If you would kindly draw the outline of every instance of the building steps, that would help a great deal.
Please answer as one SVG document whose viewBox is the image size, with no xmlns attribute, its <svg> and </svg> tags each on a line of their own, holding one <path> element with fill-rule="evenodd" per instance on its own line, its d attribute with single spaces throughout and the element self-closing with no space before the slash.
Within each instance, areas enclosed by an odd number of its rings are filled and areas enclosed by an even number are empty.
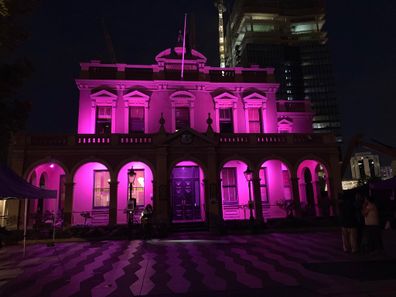
<svg viewBox="0 0 396 297">
<path fill-rule="evenodd" d="M 208 226 L 206 222 L 185 222 L 181 223 L 173 223 L 171 226 L 171 232 L 193 232 L 208 231 Z"/>
</svg>

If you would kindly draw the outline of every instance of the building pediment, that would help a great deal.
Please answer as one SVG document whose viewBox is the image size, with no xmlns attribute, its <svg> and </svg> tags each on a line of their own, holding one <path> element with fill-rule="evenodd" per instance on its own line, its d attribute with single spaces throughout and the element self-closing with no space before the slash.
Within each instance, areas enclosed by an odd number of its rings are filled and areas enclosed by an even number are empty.
<svg viewBox="0 0 396 297">
<path fill-rule="evenodd" d="M 224 92 L 218 95 L 213 98 L 216 101 L 237 101 L 238 99 L 238 97 L 228 92 Z"/>
<path fill-rule="evenodd" d="M 194 146 L 205 145 L 209 144 L 212 145 L 214 144 L 214 140 L 190 128 L 186 128 L 179 131 L 169 136 L 165 141 L 166 144 L 171 145 L 184 145 L 188 146 L 190 145 Z"/>
<path fill-rule="evenodd" d="M 126 107 L 129 106 L 146 106 L 147 108 L 150 98 L 151 97 L 137 90 L 133 90 L 123 95 L 123 99 Z"/>
<path fill-rule="evenodd" d="M 195 98 L 195 96 L 191 93 L 187 91 L 177 91 L 173 93 L 172 93 L 170 97 L 172 99 L 185 99 L 194 100 Z"/>
<path fill-rule="evenodd" d="M 245 108 L 264 108 L 266 107 L 267 97 L 256 92 L 255 92 L 243 97 L 243 101 Z"/>
<path fill-rule="evenodd" d="M 278 126 L 281 125 L 291 125 L 293 124 L 293 120 L 289 118 L 279 118 L 278 121 Z"/>
<path fill-rule="evenodd" d="M 170 99 L 173 106 L 193 106 L 195 100 L 195 96 L 191 93 L 187 91 L 177 91 L 170 95 Z"/>
<path fill-rule="evenodd" d="M 111 105 L 111 106 L 115 105 L 117 100 L 117 96 L 109 91 L 107 90 L 100 90 L 90 95 L 91 99 L 92 99 L 93 105 Z"/>
<path fill-rule="evenodd" d="M 123 99 L 125 100 L 134 99 L 140 99 L 149 100 L 150 97 L 147 95 L 137 90 L 133 90 L 123 95 Z"/>
</svg>

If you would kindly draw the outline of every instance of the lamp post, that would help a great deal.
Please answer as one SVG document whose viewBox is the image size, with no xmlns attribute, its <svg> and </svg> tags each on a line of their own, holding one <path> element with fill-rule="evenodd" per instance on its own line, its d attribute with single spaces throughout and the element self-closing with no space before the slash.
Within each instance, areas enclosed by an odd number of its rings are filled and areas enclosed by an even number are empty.
<svg viewBox="0 0 396 297">
<path fill-rule="evenodd" d="M 136 199 L 134 199 L 132 195 L 133 189 L 133 185 L 135 181 L 136 177 L 136 173 L 132 166 L 128 171 L 129 191 L 129 196 L 127 205 L 127 209 L 128 229 L 128 235 L 129 239 L 131 238 L 131 234 L 133 225 L 133 217 L 136 203 Z"/>
<path fill-rule="evenodd" d="M 244 175 L 248 183 L 249 196 L 249 200 L 248 204 L 250 213 L 249 222 L 252 224 L 254 222 L 253 211 L 253 203 L 251 193 L 251 184 L 253 176 L 253 172 L 248 166 L 246 170 L 244 173 Z"/>
</svg>

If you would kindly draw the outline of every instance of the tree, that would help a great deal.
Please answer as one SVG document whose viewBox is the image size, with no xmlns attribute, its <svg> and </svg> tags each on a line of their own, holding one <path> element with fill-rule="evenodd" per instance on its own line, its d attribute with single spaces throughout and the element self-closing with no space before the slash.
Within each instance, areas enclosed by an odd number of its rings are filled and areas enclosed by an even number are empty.
<svg viewBox="0 0 396 297">
<path fill-rule="evenodd" d="M 30 103 L 25 99 L 19 98 L 18 93 L 19 89 L 32 72 L 32 67 L 26 58 L 17 59 L 14 54 L 15 49 L 29 36 L 23 26 L 23 20 L 38 4 L 38 0 L 0 0 L 0 162 L 4 162 L 7 157 L 9 143 L 13 135 L 18 131 L 24 128 L 30 108 Z"/>
</svg>

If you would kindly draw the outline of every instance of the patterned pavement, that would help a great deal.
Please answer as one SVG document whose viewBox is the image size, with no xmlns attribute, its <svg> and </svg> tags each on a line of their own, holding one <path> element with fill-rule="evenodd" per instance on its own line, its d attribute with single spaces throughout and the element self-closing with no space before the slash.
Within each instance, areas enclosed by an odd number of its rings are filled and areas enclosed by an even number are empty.
<svg viewBox="0 0 396 297">
<path fill-rule="evenodd" d="M 312 232 L 310 233 L 277 233 L 254 235 L 213 237 L 208 234 L 180 234 L 164 240 L 105 241 L 99 242 L 57 243 L 54 247 L 38 244 L 28 246 L 26 258 L 22 258 L 20 246 L 10 247 L 0 250 L 0 296 L 14 297 L 47 296 L 61 297 L 66 296 L 225 296 L 337 296 L 344 297 L 367 296 L 396 297 L 396 259 L 388 252 L 367 256 L 342 253 L 339 232 Z M 396 246 L 390 246 L 394 252 Z"/>
</svg>

